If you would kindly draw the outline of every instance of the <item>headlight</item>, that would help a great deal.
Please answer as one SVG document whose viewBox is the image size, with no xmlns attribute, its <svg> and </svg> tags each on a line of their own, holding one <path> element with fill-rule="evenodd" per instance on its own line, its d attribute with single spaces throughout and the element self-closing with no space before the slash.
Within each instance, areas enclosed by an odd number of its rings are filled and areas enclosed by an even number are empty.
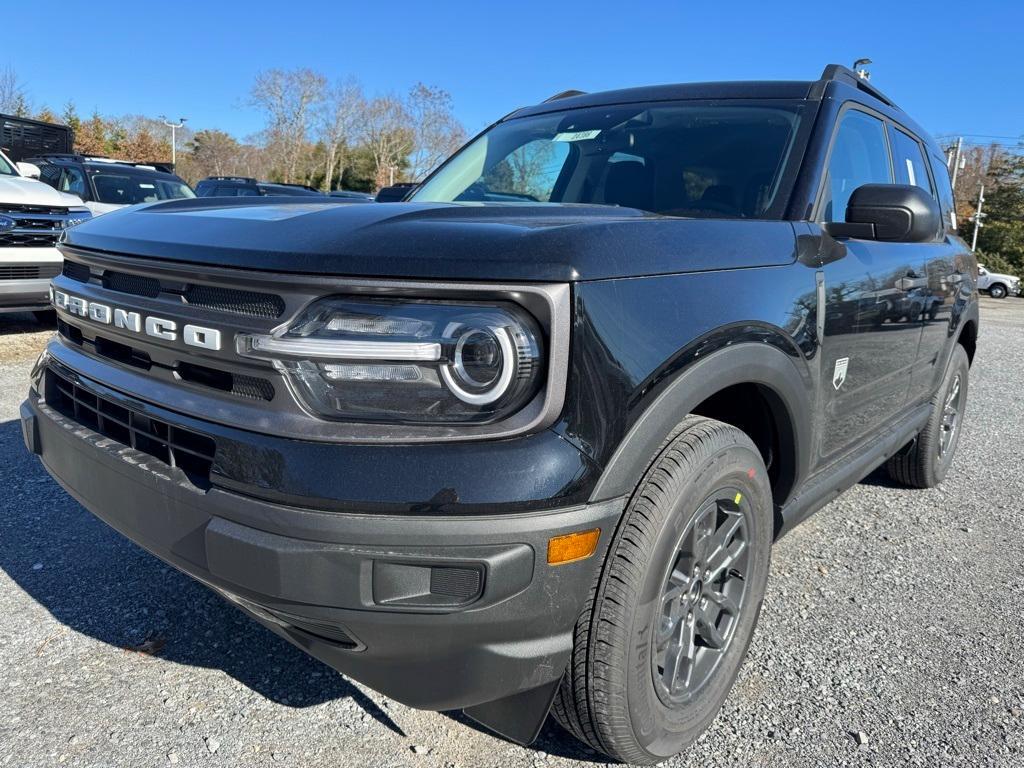
<svg viewBox="0 0 1024 768">
<path fill-rule="evenodd" d="M 287 377 L 299 398 L 314 414 L 326 419 L 428 424 L 447 423 L 488 423 L 514 414 L 536 395 L 544 379 L 541 333 L 534 319 L 516 305 L 503 303 L 437 302 L 409 299 L 371 299 L 355 297 L 333 297 L 312 303 L 285 329 L 269 335 L 238 335 L 237 346 L 240 355 L 271 360 Z"/>
</svg>

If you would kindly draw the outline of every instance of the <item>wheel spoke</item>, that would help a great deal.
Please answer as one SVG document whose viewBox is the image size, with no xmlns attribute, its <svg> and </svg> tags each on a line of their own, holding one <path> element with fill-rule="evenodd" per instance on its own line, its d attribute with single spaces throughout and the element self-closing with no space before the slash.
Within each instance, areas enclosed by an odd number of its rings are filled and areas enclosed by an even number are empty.
<svg viewBox="0 0 1024 768">
<path fill-rule="evenodd" d="M 707 591 L 706 596 L 708 601 L 699 612 L 697 623 L 697 630 L 702 640 L 711 648 L 717 650 L 724 648 L 728 640 L 728 631 L 739 612 L 739 608 L 735 601 L 723 592 Z M 723 616 L 728 617 L 723 629 L 718 626 Z"/>
<path fill-rule="evenodd" d="M 655 640 L 657 649 L 663 648 L 677 628 L 680 621 L 684 616 L 687 610 L 682 601 L 688 591 L 679 585 L 669 589 L 662 597 L 661 603 L 660 620 Z"/>
<path fill-rule="evenodd" d="M 697 632 L 705 644 L 710 648 L 716 650 L 720 650 L 724 648 L 726 644 L 726 639 L 715 624 L 709 620 L 705 614 L 697 623 Z"/>
<path fill-rule="evenodd" d="M 735 537 L 744 523 L 742 514 L 729 512 L 727 519 L 714 533 L 711 539 L 711 546 L 705 562 L 706 568 L 711 574 L 705 580 L 710 581 L 716 581 L 726 569 L 733 565 L 746 548 L 746 542 L 743 537 Z"/>
<path fill-rule="evenodd" d="M 739 607 L 735 601 L 723 592 L 715 591 L 707 591 L 706 596 L 710 602 L 715 605 L 720 612 L 732 617 L 738 616 L 739 611 Z"/>
<path fill-rule="evenodd" d="M 662 680 L 670 694 L 674 694 L 679 688 L 688 686 L 691 678 L 696 653 L 695 638 L 695 627 L 693 615 L 689 614 L 686 618 L 679 623 L 679 633 L 667 650 Z"/>
</svg>

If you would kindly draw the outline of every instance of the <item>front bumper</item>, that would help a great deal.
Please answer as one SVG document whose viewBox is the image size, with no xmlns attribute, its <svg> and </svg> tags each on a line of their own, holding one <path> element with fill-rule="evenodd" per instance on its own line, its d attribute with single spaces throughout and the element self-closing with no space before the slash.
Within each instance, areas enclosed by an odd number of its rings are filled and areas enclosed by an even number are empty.
<svg viewBox="0 0 1024 768">
<path fill-rule="evenodd" d="M 0 312 L 31 311 L 51 308 L 49 293 L 50 277 L 24 279 L 0 279 Z M 62 262 L 62 257 L 57 249 L 52 247 L 41 247 L 37 248 L 0 248 L 0 266 L 16 266 L 51 267 Z M 55 275 L 59 267 L 54 267 Z"/>
<path fill-rule="evenodd" d="M 32 279 L 0 280 L 0 312 L 27 311 L 50 309 L 49 291 L 50 279 L 43 279 Z"/>
<path fill-rule="evenodd" d="M 200 489 L 155 459 L 98 433 L 53 409 L 35 389 L 20 409 L 25 442 L 66 490 L 98 517 L 161 559 L 217 590 L 270 629 L 336 669 L 410 706 L 441 710 L 476 707 L 542 690 L 553 693 L 569 657 L 573 629 L 624 503 L 620 500 L 526 513 L 462 516 L 367 514 L 333 511 L 274 503 L 215 486 Z M 587 560 L 555 566 L 546 563 L 547 542 L 553 536 L 600 527 L 598 552 Z M 379 467 L 399 485 L 414 466 Z M 104 387 L 82 379 L 82 386 Z"/>
</svg>

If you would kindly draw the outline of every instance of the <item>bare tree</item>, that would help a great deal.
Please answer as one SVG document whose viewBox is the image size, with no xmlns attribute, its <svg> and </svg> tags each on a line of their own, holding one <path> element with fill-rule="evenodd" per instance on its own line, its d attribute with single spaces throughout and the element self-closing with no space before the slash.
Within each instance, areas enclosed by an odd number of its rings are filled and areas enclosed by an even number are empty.
<svg viewBox="0 0 1024 768">
<path fill-rule="evenodd" d="M 413 133 L 412 148 L 409 158 L 409 174 L 413 181 L 421 180 L 464 143 L 466 136 L 464 128 L 454 116 L 451 95 L 443 89 L 425 85 L 420 81 L 409 92 L 406 105 Z"/>
<path fill-rule="evenodd" d="M 26 92 L 13 67 L 7 66 L 0 70 L 0 112 L 22 116 L 29 115 L 30 107 Z"/>
<path fill-rule="evenodd" d="M 324 174 L 323 189 L 330 192 L 335 170 L 340 184 L 345 169 L 347 147 L 357 138 L 360 127 L 361 118 L 366 109 L 366 102 L 361 86 L 353 78 L 337 83 L 328 91 L 319 114 L 319 134 L 325 148 Z"/>
<path fill-rule="evenodd" d="M 269 118 L 267 133 L 268 143 L 276 145 L 280 148 L 284 181 L 291 182 L 297 177 L 299 162 L 307 143 L 308 126 L 311 110 L 323 97 L 326 81 L 322 75 L 312 70 L 304 68 L 292 70 L 271 69 L 258 74 L 251 92 L 251 103 L 265 110 Z"/>
<path fill-rule="evenodd" d="M 195 133 L 190 141 L 185 145 L 193 167 L 189 169 L 198 176 L 224 176 L 235 172 L 239 161 L 240 149 L 239 143 L 230 135 L 220 130 L 202 130 Z"/>
<path fill-rule="evenodd" d="M 375 184 L 378 189 L 394 182 L 396 176 L 408 161 L 409 154 L 413 151 L 414 132 L 410 127 L 410 119 L 406 108 L 401 99 L 391 94 L 375 98 L 368 103 L 363 117 L 365 141 L 373 157 L 375 172 Z"/>
</svg>

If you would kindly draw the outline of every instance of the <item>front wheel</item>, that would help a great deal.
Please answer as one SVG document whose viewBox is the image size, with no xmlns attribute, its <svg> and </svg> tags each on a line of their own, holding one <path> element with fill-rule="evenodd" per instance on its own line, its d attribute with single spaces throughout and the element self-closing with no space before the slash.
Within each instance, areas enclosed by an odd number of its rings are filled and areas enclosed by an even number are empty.
<svg viewBox="0 0 1024 768">
<path fill-rule="evenodd" d="M 686 748 L 705 730 L 719 711 L 738 673 L 754 631 L 765 591 L 772 539 L 772 497 L 762 458 L 750 439 L 738 429 L 708 418 L 689 416 L 674 432 L 638 487 L 623 516 L 586 609 L 575 627 L 573 655 L 552 711 L 563 726 L 596 749 L 624 762 L 654 764 Z"/>
<path fill-rule="evenodd" d="M 989 293 L 992 298 L 997 299 L 1002 299 L 1007 295 L 1007 291 L 1006 287 L 1001 284 L 996 284 L 992 285 L 989 289 Z"/>
</svg>

